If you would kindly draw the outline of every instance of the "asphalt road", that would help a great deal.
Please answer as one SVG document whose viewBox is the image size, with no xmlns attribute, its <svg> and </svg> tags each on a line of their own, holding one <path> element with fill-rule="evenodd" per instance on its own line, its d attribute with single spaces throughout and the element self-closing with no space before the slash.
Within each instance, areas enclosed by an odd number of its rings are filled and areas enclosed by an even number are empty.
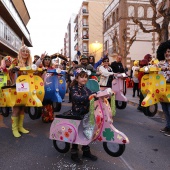
<svg viewBox="0 0 170 170">
<path fill-rule="evenodd" d="M 170 137 L 165 136 L 159 132 L 159 129 L 165 126 L 165 122 L 163 120 L 156 116 L 153 118 L 149 118 L 145 116 L 140 112 L 138 112 L 135 106 L 128 105 L 126 109 L 122 110 L 117 110 L 117 113 L 114 119 L 114 126 L 119 130 L 125 133 L 128 137 L 130 141 L 130 144 L 126 145 L 126 149 L 122 156 L 115 158 L 110 156 L 103 150 L 102 143 L 94 142 L 90 145 L 92 153 L 98 156 L 98 160 L 94 162 L 84 159 L 84 165 L 77 165 L 71 161 L 70 156 L 70 152 L 63 154 L 59 153 L 54 149 L 52 141 L 49 138 L 49 134 L 50 124 L 42 123 L 41 119 L 35 120 L 31 120 L 26 113 L 24 126 L 30 130 L 30 134 L 24 135 L 19 139 L 12 137 L 11 126 L 11 122 L 10 117 L 4 118 L 0 115 L 0 170 L 41 170 L 45 169 L 54 170 L 75 170 L 79 169 L 84 170 L 94 170 L 96 169 L 101 170 L 105 169 L 110 170 L 170 170 Z M 69 109 L 71 105 L 67 103 L 67 95 L 64 103 L 63 104 L 61 112 L 63 112 Z M 80 156 L 82 153 L 80 150 Z"/>
</svg>

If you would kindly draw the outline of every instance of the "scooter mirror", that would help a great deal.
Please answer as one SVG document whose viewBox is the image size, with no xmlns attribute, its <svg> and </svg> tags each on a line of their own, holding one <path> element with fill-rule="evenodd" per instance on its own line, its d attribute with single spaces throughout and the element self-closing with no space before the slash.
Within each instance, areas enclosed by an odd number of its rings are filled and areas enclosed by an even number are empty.
<svg viewBox="0 0 170 170">
<path fill-rule="evenodd" d="M 61 69 L 59 68 L 57 68 L 56 71 L 56 73 L 60 74 L 61 73 Z"/>
<path fill-rule="evenodd" d="M 33 64 L 32 63 L 31 69 L 34 71 L 38 70 L 37 69 L 37 65 Z"/>
</svg>

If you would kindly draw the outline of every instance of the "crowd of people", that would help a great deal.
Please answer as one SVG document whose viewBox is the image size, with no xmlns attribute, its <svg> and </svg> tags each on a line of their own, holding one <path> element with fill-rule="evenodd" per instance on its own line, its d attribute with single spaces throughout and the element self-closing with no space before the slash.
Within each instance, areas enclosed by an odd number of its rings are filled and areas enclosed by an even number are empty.
<svg viewBox="0 0 170 170">
<path fill-rule="evenodd" d="M 32 62 L 30 51 L 27 46 L 23 45 L 20 49 L 18 53 L 17 61 L 10 56 L 4 57 L 1 63 L 1 70 L 9 72 L 8 81 L 8 85 L 14 85 L 16 79 L 15 75 L 14 68 L 18 68 L 22 67 L 31 66 L 33 63 L 45 70 L 57 68 L 62 68 L 60 69 L 66 70 L 67 92 L 69 93 L 69 103 L 72 103 L 72 114 L 83 118 L 85 115 L 89 113 L 89 95 L 97 95 L 85 86 L 86 82 L 87 83 L 89 75 L 88 70 L 96 76 L 100 86 L 100 89 L 104 89 L 110 87 L 112 83 L 113 78 L 119 73 L 128 73 L 122 63 L 122 57 L 117 54 L 115 62 L 110 63 L 107 51 L 97 63 L 94 56 L 88 56 L 84 55 L 80 56 L 79 61 L 71 61 L 71 66 L 69 62 L 63 61 L 59 64 L 58 62 L 54 60 L 45 52 L 41 56 L 35 55 L 34 57 L 34 61 Z M 142 67 L 151 64 L 152 56 L 148 54 L 140 61 L 134 61 L 131 77 L 134 82 L 133 91 L 132 97 L 135 97 L 135 95 L 139 96 L 139 103 L 138 110 L 142 110 L 141 103 L 144 97 L 143 96 L 140 89 L 141 85 L 141 79 L 144 73 L 138 70 Z M 15 137 L 20 137 L 22 133 L 27 134 L 30 132 L 23 127 L 24 115 L 25 106 L 14 106 L 12 109 L 12 113 L 11 117 L 12 121 L 12 132 Z M 161 44 L 157 51 L 157 59 L 162 63 L 158 65 L 162 70 L 167 81 L 169 80 L 170 60 L 170 41 Z M 53 118 L 52 102 L 49 100 L 43 100 L 43 111 L 42 117 L 49 122 L 53 121 L 54 117 Z M 166 116 L 166 127 L 160 130 L 162 132 L 167 136 L 170 136 L 170 103 L 165 103 L 161 102 L 162 108 Z M 74 162 L 82 164 L 82 161 L 78 155 L 78 145 L 74 144 L 73 143 L 71 151 L 71 158 Z M 83 156 L 92 160 L 96 162 L 97 157 L 92 154 L 89 146 L 82 146 Z M 45 82 L 46 80 L 47 72 L 45 71 L 40 75 Z M 18 76 L 25 74 L 26 73 L 22 71 L 18 71 Z"/>
</svg>

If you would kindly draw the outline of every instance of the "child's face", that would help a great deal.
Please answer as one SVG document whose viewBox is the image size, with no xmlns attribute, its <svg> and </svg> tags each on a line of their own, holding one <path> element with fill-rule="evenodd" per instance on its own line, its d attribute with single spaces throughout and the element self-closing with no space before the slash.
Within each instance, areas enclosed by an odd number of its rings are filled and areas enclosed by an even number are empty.
<svg viewBox="0 0 170 170">
<path fill-rule="evenodd" d="M 46 66 L 50 66 L 51 59 L 49 58 L 45 58 L 44 61 L 44 65 Z"/>
<path fill-rule="evenodd" d="M 11 65 L 11 61 L 7 60 L 5 61 L 6 67 L 10 67 Z"/>
<path fill-rule="evenodd" d="M 86 84 L 88 80 L 88 78 L 85 74 L 83 77 L 79 76 L 78 77 L 76 80 L 77 80 L 78 84 L 78 85 L 82 86 Z"/>
</svg>

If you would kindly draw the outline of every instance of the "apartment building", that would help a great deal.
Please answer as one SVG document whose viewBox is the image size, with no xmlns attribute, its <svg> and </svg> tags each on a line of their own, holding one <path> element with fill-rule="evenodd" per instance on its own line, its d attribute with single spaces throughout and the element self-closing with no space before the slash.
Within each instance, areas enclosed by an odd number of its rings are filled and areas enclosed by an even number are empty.
<svg viewBox="0 0 170 170">
<path fill-rule="evenodd" d="M 74 49 L 74 41 L 75 37 L 74 32 L 75 22 L 74 24 L 75 16 L 76 18 L 77 14 L 72 14 L 72 16 L 71 16 L 67 26 L 67 32 L 65 33 L 64 44 L 64 55 L 68 57 L 68 60 L 72 61 L 73 60 L 74 60 L 76 55 L 76 51 Z"/>
<path fill-rule="evenodd" d="M 155 41 L 156 35 L 155 33 L 143 33 L 143 31 L 132 21 L 131 17 L 138 18 L 143 23 L 146 28 L 152 28 L 151 23 L 152 18 L 153 14 L 153 11 L 150 5 L 149 0 L 142 0 L 138 1 L 134 0 L 113 0 L 106 9 L 103 14 L 104 24 L 104 49 L 109 51 L 109 56 L 113 56 L 114 53 L 118 53 L 122 55 L 123 57 L 123 64 L 130 68 L 131 66 L 131 60 L 138 60 L 143 59 L 144 56 L 149 53 L 154 56 L 155 56 L 156 49 L 156 45 Z M 135 40 L 132 44 L 132 37 L 134 36 Z M 114 60 L 114 58 L 110 57 L 111 60 Z"/>
<path fill-rule="evenodd" d="M 0 59 L 4 56 L 9 55 L 13 57 L 16 57 L 19 49 L 21 47 L 22 43 L 23 40 L 26 46 L 27 45 L 28 47 L 32 47 L 32 43 L 31 41 L 30 34 L 26 26 L 28 22 L 30 19 L 29 12 L 28 14 L 27 8 L 25 4 L 24 0 L 0 0 Z"/>
<path fill-rule="evenodd" d="M 88 0 L 82 2 L 80 9 L 75 19 L 75 29 L 74 27 L 75 35 L 75 42 L 74 49 L 78 52 L 78 56 L 80 53 L 88 56 L 90 55 L 94 55 L 96 59 L 96 61 L 101 58 L 101 57 L 103 54 L 103 13 L 104 11 L 111 1 L 112 0 Z"/>
</svg>

